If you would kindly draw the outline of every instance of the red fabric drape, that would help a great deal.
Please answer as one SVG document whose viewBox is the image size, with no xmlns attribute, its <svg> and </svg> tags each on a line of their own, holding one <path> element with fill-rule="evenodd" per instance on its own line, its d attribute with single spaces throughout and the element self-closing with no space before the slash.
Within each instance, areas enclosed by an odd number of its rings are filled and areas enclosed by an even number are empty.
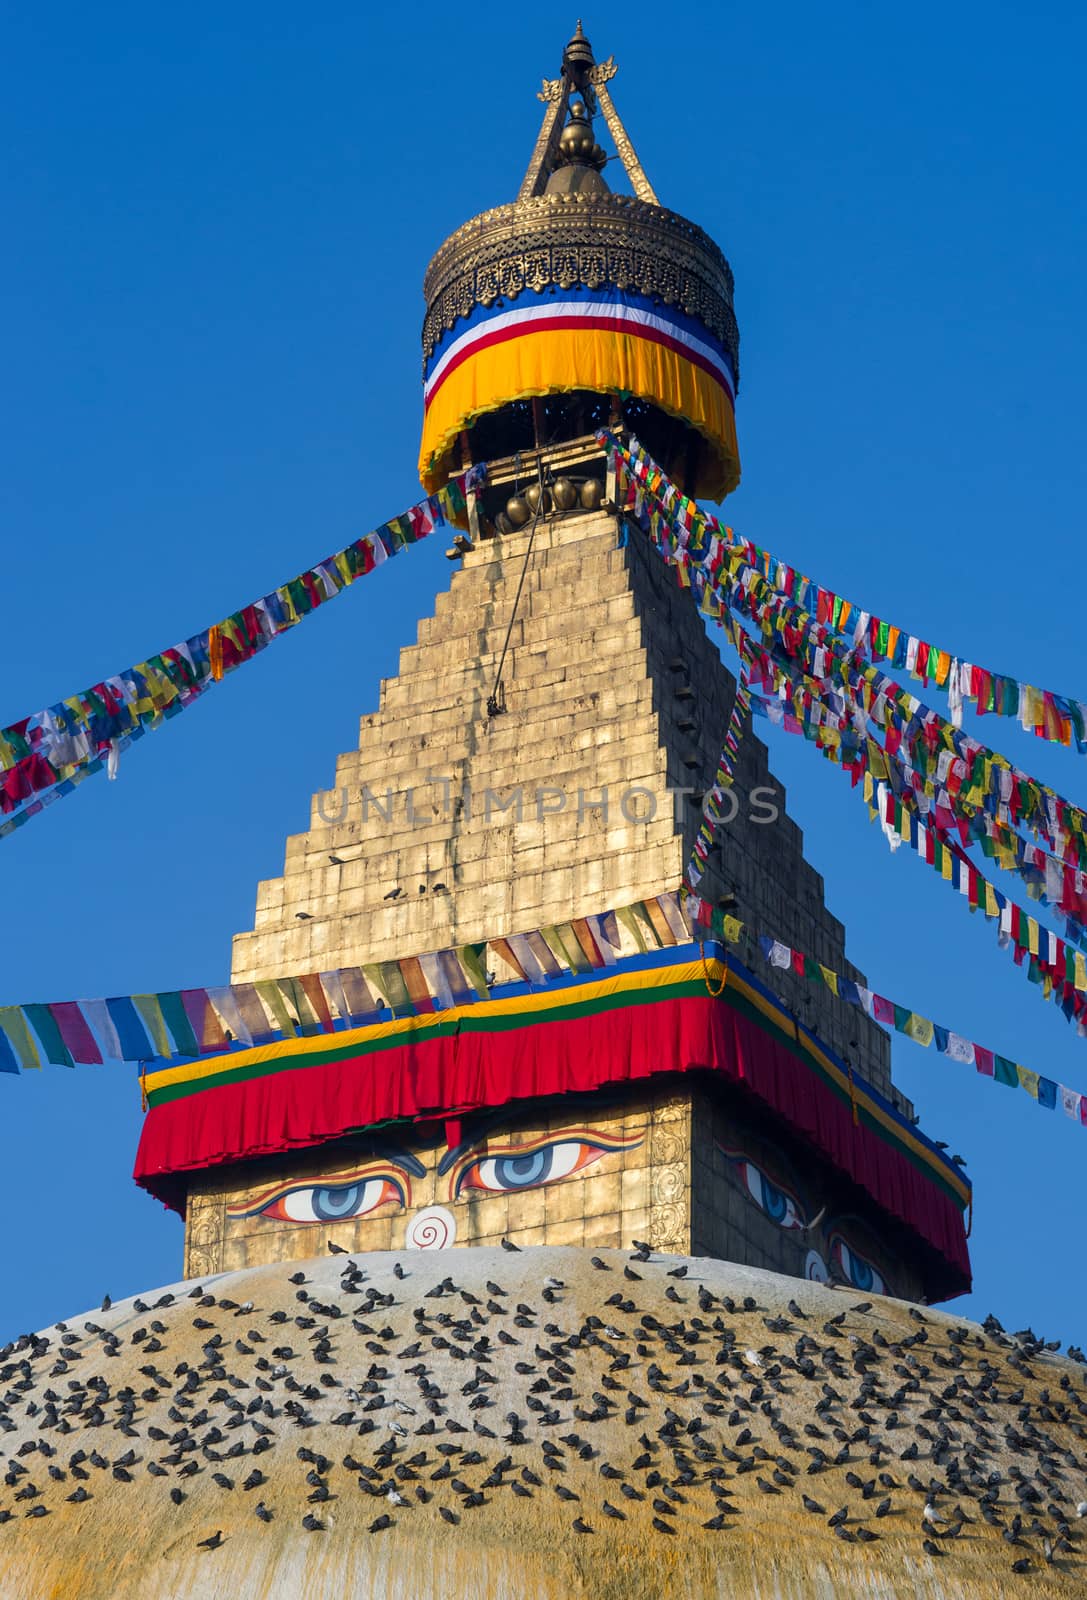
<svg viewBox="0 0 1087 1600">
<path fill-rule="evenodd" d="M 970 1268 L 962 1214 L 953 1197 L 903 1150 L 863 1123 L 854 1124 L 851 1106 L 781 1042 L 746 1015 L 707 996 L 657 1001 L 600 1014 L 533 1022 L 492 1031 L 464 1032 L 392 1047 L 364 1057 L 295 1067 L 201 1091 L 152 1108 L 146 1119 L 136 1161 L 135 1180 L 170 1206 L 182 1210 L 187 1171 L 312 1145 L 388 1121 L 453 1116 L 473 1109 L 645 1079 L 655 1074 L 707 1069 L 741 1083 L 896 1219 L 916 1231 L 943 1259 L 942 1296 L 969 1288 Z"/>
</svg>

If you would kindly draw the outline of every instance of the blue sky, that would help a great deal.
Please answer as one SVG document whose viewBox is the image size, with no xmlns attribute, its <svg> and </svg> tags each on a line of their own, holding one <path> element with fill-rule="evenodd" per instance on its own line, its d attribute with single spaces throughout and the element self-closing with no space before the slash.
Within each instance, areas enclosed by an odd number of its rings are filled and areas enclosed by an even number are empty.
<svg viewBox="0 0 1087 1600">
<path fill-rule="evenodd" d="M 427 2 L 405 12 L 265 4 L 24 8 L 6 17 L 0 299 L 5 357 L 0 403 L 0 534 L 5 555 L 0 722 L 25 714 L 198 629 L 403 508 L 416 496 L 422 270 L 441 238 L 469 215 L 515 194 L 537 130 L 539 77 L 552 73 L 575 16 L 551 7 L 504 15 L 499 28 Z M 658 194 L 714 234 L 735 267 L 741 339 L 740 435 L 745 479 L 725 512 L 732 524 L 841 593 L 968 658 L 1087 699 L 1083 645 L 1085 144 L 1080 77 L 1087 23 L 1072 5 L 655 7 L 635 1 L 583 19 L 598 54 L 619 58 L 614 94 Z M 226 981 L 232 932 L 251 926 L 257 880 L 280 872 L 285 835 L 305 827 L 310 792 L 324 785 L 449 573 L 437 541 L 384 568 L 124 758 L 118 783 L 97 779 L 0 846 L 4 914 L 0 1002 L 49 1000 Z M 0 1337 L 178 1276 L 182 1226 L 130 1182 L 141 1111 L 132 1072 L 110 1065 L 0 1080 L 7 1204 L 0 1216 Z M 985 925 L 905 850 L 893 859 L 841 776 L 800 743 L 760 728 L 856 960 L 877 989 L 1057 1079 L 1087 1092 L 1087 1047 L 1027 983 Z M 971 1243 L 977 1289 L 961 1308 L 1076 1342 L 1087 1337 L 1087 1293 L 1078 1254 L 1087 1130 L 904 1040 L 894 1042 L 895 1074 L 932 1133 L 966 1155 L 977 1190 Z M 1074 799 L 1087 791 L 1082 759 L 986 718 L 980 735 Z"/>
</svg>

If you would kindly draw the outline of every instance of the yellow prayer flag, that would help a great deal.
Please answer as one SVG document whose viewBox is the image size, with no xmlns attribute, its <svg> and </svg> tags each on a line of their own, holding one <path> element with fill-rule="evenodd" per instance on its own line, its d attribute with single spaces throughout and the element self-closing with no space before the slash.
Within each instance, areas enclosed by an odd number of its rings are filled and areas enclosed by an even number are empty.
<svg viewBox="0 0 1087 1600">
<path fill-rule="evenodd" d="M 133 1002 L 146 1027 L 159 1056 L 165 1058 L 171 1057 L 175 1052 L 164 1019 L 157 995 L 153 994 L 132 995 Z"/>
<path fill-rule="evenodd" d="M 21 1008 L 17 1006 L 0 1007 L 0 1027 L 6 1035 L 23 1070 L 41 1068 L 41 1060 L 36 1041 L 27 1023 Z"/>
<path fill-rule="evenodd" d="M 1016 1068 L 1020 1086 L 1028 1092 L 1036 1101 L 1038 1097 L 1039 1074 L 1018 1064 Z"/>
<path fill-rule="evenodd" d="M 1082 952 L 1076 951 L 1074 955 L 1074 985 L 1077 990 L 1083 991 L 1087 990 L 1087 959 Z"/>
<path fill-rule="evenodd" d="M 297 1029 L 288 1011 L 282 994 L 276 983 L 271 980 L 263 980 L 253 983 L 257 994 L 274 1023 L 287 1037 L 297 1037 Z"/>
<path fill-rule="evenodd" d="M 743 923 L 735 917 L 726 915 L 723 920 L 723 930 L 726 941 L 730 943 L 737 943 L 743 932 Z"/>
<path fill-rule="evenodd" d="M 992 918 L 999 916 L 999 906 L 994 886 L 986 880 L 985 885 L 985 913 L 987 917 Z"/>
<path fill-rule="evenodd" d="M 1036 957 L 1039 952 L 1039 924 L 1035 919 L 1028 917 L 1027 921 L 1028 929 L 1028 949 L 1030 954 Z"/>
<path fill-rule="evenodd" d="M 923 1046 L 927 1047 L 932 1044 L 934 1036 L 934 1025 L 930 1020 L 915 1013 L 911 1013 L 905 1025 L 904 1032 L 916 1042 Z"/>
<path fill-rule="evenodd" d="M 820 969 L 824 982 L 830 991 L 837 996 L 838 993 L 838 974 L 834 971 L 820 964 Z"/>
<path fill-rule="evenodd" d="M 946 683 L 950 670 L 952 657 L 946 652 L 940 649 L 936 655 L 935 682 L 942 689 Z M 932 655 L 930 650 L 930 667 L 932 662 Z"/>
</svg>

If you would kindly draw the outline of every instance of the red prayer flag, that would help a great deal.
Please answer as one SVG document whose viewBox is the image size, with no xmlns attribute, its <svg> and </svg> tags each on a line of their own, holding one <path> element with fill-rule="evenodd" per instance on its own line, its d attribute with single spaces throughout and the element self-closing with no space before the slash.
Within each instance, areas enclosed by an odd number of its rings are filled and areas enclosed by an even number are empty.
<svg viewBox="0 0 1087 1600">
<path fill-rule="evenodd" d="M 96 1042 L 77 1002 L 52 1003 L 48 1007 L 66 1048 L 74 1061 L 83 1064 L 102 1064 L 102 1057 Z"/>
</svg>

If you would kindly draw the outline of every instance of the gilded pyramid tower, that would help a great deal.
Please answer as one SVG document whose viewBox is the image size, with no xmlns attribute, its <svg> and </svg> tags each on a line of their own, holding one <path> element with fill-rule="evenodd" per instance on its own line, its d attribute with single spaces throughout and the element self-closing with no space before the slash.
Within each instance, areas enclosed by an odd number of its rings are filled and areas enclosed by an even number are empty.
<svg viewBox="0 0 1087 1600">
<path fill-rule="evenodd" d="M 543 84 L 543 126 L 518 198 L 468 221 L 438 248 L 425 277 L 423 483 L 432 490 L 474 465 L 464 531 L 448 553 L 457 569 L 345 754 L 313 801 L 307 830 L 288 839 L 283 875 L 260 886 L 253 929 L 234 938 L 234 985 L 298 977 L 297 1038 L 201 1064 L 192 1082 L 155 1091 L 138 1176 L 185 1215 L 188 1275 L 341 1249 L 497 1243 L 626 1246 L 630 1240 L 928 1299 L 967 1284 L 964 1178 L 920 1132 L 890 1080 L 887 1038 L 865 1015 L 794 973 L 762 965 L 752 935 L 766 934 L 861 982 L 758 739 L 742 741 L 729 823 L 719 831 L 700 889 L 750 931 L 729 953 L 697 944 L 679 894 L 737 692 L 691 596 L 619 506 L 599 428 L 637 434 L 687 492 L 723 496 L 739 479 L 735 410 L 738 360 L 732 274 L 719 247 L 693 223 L 659 204 L 610 98 L 614 62 L 597 63 L 580 29 L 565 49 L 560 77 Z M 308 1015 L 302 988 L 310 974 L 350 974 L 339 1019 Z M 594 126 L 604 121 L 634 194 L 616 193 Z"/>
</svg>

